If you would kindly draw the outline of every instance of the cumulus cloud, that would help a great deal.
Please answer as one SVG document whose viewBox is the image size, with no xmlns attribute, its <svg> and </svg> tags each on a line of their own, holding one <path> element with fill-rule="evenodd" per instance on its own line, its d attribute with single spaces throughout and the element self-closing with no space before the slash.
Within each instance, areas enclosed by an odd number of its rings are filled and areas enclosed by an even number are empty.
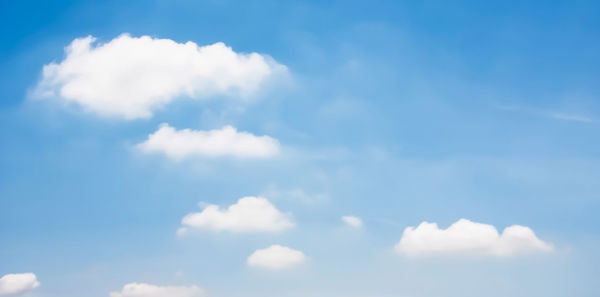
<svg viewBox="0 0 600 297">
<path fill-rule="evenodd" d="M 362 227 L 363 223 L 361 219 L 359 217 L 351 216 L 342 216 L 342 221 L 349 226 L 354 228 L 358 228 Z"/>
<path fill-rule="evenodd" d="M 6 274 L 0 278 L 0 296 L 10 295 L 13 296 L 20 295 L 30 291 L 36 288 L 40 285 L 35 274 L 31 273 L 24 273 L 20 274 Z"/>
<path fill-rule="evenodd" d="M 256 136 L 247 132 L 238 132 L 233 126 L 226 126 L 220 129 L 206 131 L 185 129 L 181 130 L 177 130 L 164 122 L 156 132 L 149 135 L 147 140 L 137 145 L 137 148 L 141 151 L 149 153 L 155 152 L 162 153 L 172 159 L 179 160 L 191 156 L 207 156 L 212 157 L 229 156 L 233 156 L 241 158 L 267 158 L 278 154 L 280 150 L 279 142 L 274 138 L 267 136 Z"/>
<path fill-rule="evenodd" d="M 395 246 L 396 252 L 409 256 L 421 256 L 441 254 L 467 254 L 501 256 L 513 256 L 519 254 L 538 252 L 549 252 L 554 249 L 551 245 L 540 240 L 530 228 L 518 225 L 508 226 L 500 235 L 494 226 L 470 221 L 466 219 L 461 219 L 446 229 L 441 229 L 434 223 L 422 222 L 418 227 L 406 227 L 399 243 Z"/>
<path fill-rule="evenodd" d="M 247 265 L 254 267 L 259 267 L 271 270 L 279 270 L 289 268 L 305 262 L 306 256 L 300 251 L 279 245 L 273 245 L 267 248 L 257 250 L 247 258 Z"/>
<path fill-rule="evenodd" d="M 248 98 L 264 86 L 269 79 L 284 76 L 287 72 L 286 67 L 278 63 L 268 56 L 255 53 L 237 53 L 223 43 L 201 46 L 193 42 L 179 43 L 169 39 L 159 39 L 148 36 L 134 37 L 124 34 L 106 43 L 96 43 L 96 39 L 90 36 L 73 40 L 71 44 L 65 48 L 66 56 L 62 62 L 53 62 L 44 66 L 41 80 L 35 90 L 35 95 L 41 97 L 57 97 L 67 102 L 77 104 L 85 109 L 102 115 L 127 119 L 148 118 L 152 116 L 153 111 L 180 97 L 203 98 L 219 95 Z"/>
<path fill-rule="evenodd" d="M 174 286 L 159 286 L 142 283 L 131 283 L 125 285 L 120 292 L 111 292 L 109 297 L 202 297 L 206 296 L 205 291 L 197 286 L 180 286 L 182 287 Z"/>
<path fill-rule="evenodd" d="M 216 205 L 207 205 L 201 212 L 189 214 L 182 219 L 182 223 L 183 227 L 179 229 L 177 233 L 181 235 L 185 233 L 190 228 L 202 229 L 214 231 L 247 232 L 275 232 L 284 230 L 294 226 L 289 214 L 285 214 L 281 212 L 265 198 L 261 197 L 242 197 L 237 203 L 230 206 L 226 209 L 221 209 Z"/>
</svg>

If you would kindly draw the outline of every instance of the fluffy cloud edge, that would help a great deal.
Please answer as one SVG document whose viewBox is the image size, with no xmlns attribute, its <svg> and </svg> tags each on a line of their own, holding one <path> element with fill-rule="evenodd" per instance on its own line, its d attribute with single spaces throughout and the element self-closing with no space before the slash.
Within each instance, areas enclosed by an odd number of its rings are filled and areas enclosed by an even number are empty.
<svg viewBox="0 0 600 297">
<path fill-rule="evenodd" d="M 246 100 L 264 88 L 268 81 L 289 76 L 287 67 L 278 63 L 268 55 L 254 53 L 237 53 L 221 42 L 209 45 L 200 46 L 193 42 L 179 43 L 170 39 L 158 38 L 147 36 L 133 37 L 126 33 L 104 43 L 99 43 L 95 37 L 90 36 L 74 39 L 65 49 L 65 56 L 62 61 L 49 63 L 43 67 L 42 78 L 32 93 L 33 98 L 56 98 L 63 102 L 80 106 L 85 110 L 107 117 L 114 117 L 128 120 L 152 117 L 154 111 L 163 107 L 178 98 L 185 97 L 198 99 L 219 96 L 237 97 Z"/>
<path fill-rule="evenodd" d="M 33 273 L 20 273 L 16 274 L 6 274 L 0 278 L 0 296 L 15 296 L 23 294 L 32 290 L 40 286 L 37 276 Z"/>
<path fill-rule="evenodd" d="M 146 153 L 161 153 L 171 159 L 178 161 L 195 156 L 218 157 L 232 156 L 239 158 L 268 158 L 273 157 L 279 154 L 281 149 L 279 142 L 275 139 L 267 135 L 257 136 L 248 132 L 239 132 L 235 127 L 229 126 L 225 126 L 220 129 L 206 130 L 196 130 L 186 129 L 178 130 L 166 123 L 164 123 L 159 126 L 158 130 L 153 133 L 149 134 L 146 140 L 136 145 L 137 150 Z"/>
<path fill-rule="evenodd" d="M 280 211 L 264 197 L 247 196 L 241 198 L 235 203 L 226 208 L 222 209 L 217 205 L 211 204 L 207 205 L 201 212 L 191 213 L 185 216 L 182 220 L 182 227 L 177 232 L 178 236 L 186 233 L 191 229 L 207 230 L 216 232 L 220 232 L 224 231 L 240 233 L 267 232 L 279 232 L 291 228 L 295 225 L 291 219 L 291 214 L 287 214 Z"/>
<path fill-rule="evenodd" d="M 272 245 L 264 249 L 259 249 L 252 253 L 247 259 L 247 265 L 251 267 L 256 267 L 274 271 L 292 268 L 306 261 L 307 258 L 303 252 L 279 245 Z"/>
<path fill-rule="evenodd" d="M 130 283 L 123 286 L 122 290 L 118 292 L 110 292 L 109 296 L 112 297 L 205 297 L 206 295 L 205 290 L 196 286 L 160 286 L 144 283 Z"/>
<path fill-rule="evenodd" d="M 474 255 L 485 256 L 508 257 L 539 252 L 543 253 L 552 252 L 555 248 L 550 244 L 539 239 L 529 227 L 518 225 L 513 225 L 505 228 L 501 234 L 492 225 L 473 222 L 466 219 L 460 219 L 446 229 L 440 229 L 436 223 L 423 222 L 416 227 L 407 227 L 404 231 L 402 237 L 395 247 L 396 253 L 412 257 L 417 257 L 439 255 Z"/>
</svg>

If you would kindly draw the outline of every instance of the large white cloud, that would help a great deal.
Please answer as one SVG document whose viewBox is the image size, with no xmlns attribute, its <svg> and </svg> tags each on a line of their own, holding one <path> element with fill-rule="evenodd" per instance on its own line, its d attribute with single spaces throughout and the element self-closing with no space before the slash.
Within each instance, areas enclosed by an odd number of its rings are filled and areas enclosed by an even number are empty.
<svg viewBox="0 0 600 297">
<path fill-rule="evenodd" d="M 6 274 L 0 278 L 0 296 L 9 295 L 14 296 L 18 295 L 23 294 L 36 288 L 40 285 L 35 274 L 31 273 L 23 273 L 19 274 Z"/>
<path fill-rule="evenodd" d="M 206 296 L 205 291 L 197 286 L 159 286 L 142 283 L 131 283 L 125 285 L 120 292 L 111 292 L 109 297 L 202 297 Z"/>
<path fill-rule="evenodd" d="M 161 125 L 157 131 L 149 135 L 148 139 L 137 145 L 138 149 L 144 152 L 160 152 L 173 159 L 180 160 L 189 156 L 209 156 L 213 157 L 224 156 L 233 156 L 243 158 L 264 158 L 273 156 L 279 153 L 280 147 L 279 142 L 274 138 L 267 136 L 256 136 L 247 132 L 238 132 L 233 126 L 226 126 L 221 129 L 205 131 L 185 129 L 181 130 L 177 130 L 165 123 Z"/>
<path fill-rule="evenodd" d="M 71 44 L 65 48 L 66 56 L 60 63 L 54 62 L 44 66 L 42 79 L 38 85 L 35 94 L 42 97 L 58 97 L 67 102 L 78 104 L 85 109 L 102 115 L 130 119 L 151 117 L 154 110 L 167 104 L 178 97 L 204 98 L 216 95 L 234 96 L 240 98 L 247 98 L 260 89 L 270 78 L 279 77 L 287 73 L 286 67 L 276 62 L 268 56 L 255 53 L 237 53 L 222 43 L 200 46 L 193 42 L 179 43 L 169 39 L 160 39 L 147 36 L 135 37 L 124 34 L 108 42 L 101 44 L 95 43 L 96 39 L 90 36 L 73 40 Z"/>
<path fill-rule="evenodd" d="M 249 266 L 265 268 L 271 270 L 279 270 L 292 267 L 302 263 L 306 260 L 306 256 L 300 251 L 279 245 L 273 245 L 267 248 L 257 250 L 247 258 L 247 263 Z"/>
<path fill-rule="evenodd" d="M 466 219 L 461 219 L 446 229 L 441 229 L 434 223 L 422 222 L 419 226 L 406 228 L 399 243 L 395 246 L 396 252 L 410 256 L 423 256 L 441 254 L 459 254 L 505 256 L 513 256 L 519 254 L 538 252 L 548 252 L 554 250 L 551 245 L 540 240 L 530 228 L 518 225 L 508 226 L 500 235 L 494 226 L 470 221 Z"/>
<path fill-rule="evenodd" d="M 188 214 L 182 220 L 183 227 L 177 232 L 182 233 L 189 228 L 203 229 L 215 231 L 248 232 L 273 232 L 285 230 L 294 226 L 289 214 L 285 214 L 281 212 L 265 198 L 261 197 L 242 197 L 237 203 L 230 206 L 226 209 L 221 209 L 216 205 L 208 205 L 201 212 Z"/>
</svg>

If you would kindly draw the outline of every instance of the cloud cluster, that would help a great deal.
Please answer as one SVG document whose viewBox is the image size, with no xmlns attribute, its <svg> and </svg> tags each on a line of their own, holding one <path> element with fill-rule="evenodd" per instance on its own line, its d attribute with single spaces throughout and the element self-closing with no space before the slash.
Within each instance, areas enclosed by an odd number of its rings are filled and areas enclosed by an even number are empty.
<svg viewBox="0 0 600 297">
<path fill-rule="evenodd" d="M 57 97 L 67 102 L 76 104 L 100 115 L 127 119 L 150 118 L 154 111 L 179 97 L 202 98 L 219 95 L 247 98 L 258 91 L 269 79 L 287 74 L 286 67 L 278 63 L 268 56 L 255 53 L 237 53 L 223 43 L 200 46 L 193 42 L 179 43 L 169 39 L 159 39 L 148 36 L 134 37 L 124 34 L 106 43 L 98 44 L 93 36 L 73 40 L 71 44 L 65 48 L 66 56 L 60 63 L 54 62 L 44 66 L 42 79 L 34 91 L 37 97 Z"/>
<path fill-rule="evenodd" d="M 347 225 L 353 228 L 360 228 L 363 226 L 363 222 L 362 221 L 359 217 L 351 216 L 342 216 L 341 220 Z"/>
<path fill-rule="evenodd" d="M 109 297 L 202 297 L 206 296 L 205 291 L 197 286 L 180 287 L 176 286 L 159 286 L 142 283 L 131 283 L 125 285 L 120 292 L 111 292 Z"/>
<path fill-rule="evenodd" d="M 10 295 L 14 296 L 26 293 L 36 288 L 40 285 L 35 274 L 31 273 L 22 273 L 20 274 L 6 274 L 0 278 L 0 296 Z"/>
<path fill-rule="evenodd" d="M 261 197 L 242 197 L 237 203 L 230 206 L 226 209 L 221 209 L 216 205 L 209 205 L 200 212 L 186 215 L 182 220 L 183 229 L 181 229 L 177 232 L 182 233 L 188 228 L 192 228 L 216 231 L 245 232 L 273 232 L 285 230 L 294 226 L 289 215 L 281 212 L 265 198 Z"/>
<path fill-rule="evenodd" d="M 548 252 L 554 250 L 551 245 L 540 240 L 530 228 L 524 226 L 516 225 L 505 228 L 501 235 L 492 225 L 473 222 L 466 219 L 461 219 L 446 229 L 441 229 L 434 223 L 422 222 L 418 227 L 406 227 L 399 243 L 395 246 L 396 252 L 409 256 L 423 256 L 441 254 L 467 254 L 501 256 L 511 256 L 519 254 L 535 252 Z"/>
<path fill-rule="evenodd" d="M 54 98 L 77 105 L 88 111 L 104 116 L 126 119 L 150 118 L 154 112 L 181 97 L 200 99 L 216 96 L 229 96 L 244 100 L 261 90 L 269 80 L 287 75 L 287 68 L 267 56 L 256 53 L 237 53 L 221 42 L 201 47 L 192 42 L 179 43 L 169 39 L 160 39 L 147 36 L 135 37 L 124 34 L 105 43 L 96 43 L 96 39 L 90 36 L 73 40 L 66 50 L 66 57 L 61 62 L 54 62 L 44 66 L 42 79 L 36 87 L 35 94 L 43 97 Z M 509 226 L 500 233 L 494 226 L 461 219 L 446 229 L 440 229 L 436 223 L 423 222 L 416 227 L 407 227 L 395 247 L 398 253 L 409 256 L 452 255 L 462 254 L 496 256 L 511 256 L 535 252 L 549 252 L 553 250 L 552 245 L 540 240 L 530 228 L 518 225 Z M 241 132 L 231 126 L 210 130 L 177 129 L 164 122 L 142 142 L 136 145 L 137 150 L 146 153 L 159 153 L 178 161 L 192 156 L 252 158 L 266 158 L 276 156 L 281 150 L 278 140 L 266 135 L 258 136 L 248 132 Z M 194 229 L 222 232 L 276 232 L 294 227 L 291 215 L 282 212 L 264 197 L 242 197 L 234 204 L 224 208 L 214 204 L 208 205 L 200 212 L 191 213 L 182 218 L 178 235 Z M 307 258 L 302 251 L 279 245 L 272 245 L 253 252 L 246 260 L 247 266 L 275 270 L 287 269 L 304 263 Z M 129 283 L 118 292 L 111 292 L 109 297 L 204 297 L 206 292 L 197 286 L 159 286 L 143 283 Z M 36 276 L 31 273 L 5 275 L 0 280 L 0 296 L 23 294 L 39 286 Z M 299 189 L 283 191 L 272 188 L 268 197 L 277 196 L 310 204 L 329 199 L 326 194 L 310 195 Z M 354 216 L 341 216 L 342 222 L 351 228 L 361 228 L 363 224 L 361 218 Z M 586 118 L 562 114 L 553 114 L 548 116 L 565 120 L 590 121 Z"/>
<path fill-rule="evenodd" d="M 304 262 L 306 260 L 306 256 L 300 251 L 279 245 L 273 245 L 267 248 L 257 250 L 247 258 L 247 264 L 250 266 L 263 268 L 271 270 L 279 270 L 293 267 Z"/>
<path fill-rule="evenodd" d="M 233 126 L 226 126 L 221 129 L 205 131 L 187 129 L 177 130 L 165 123 L 160 125 L 159 129 L 155 132 L 149 135 L 147 140 L 137 145 L 137 147 L 140 151 L 150 153 L 156 152 L 165 154 L 166 156 L 175 160 L 181 160 L 187 157 L 194 156 L 207 156 L 212 157 L 229 156 L 233 156 L 241 158 L 267 158 L 278 154 L 280 150 L 279 142 L 274 138 L 267 136 L 256 136 L 247 132 L 238 132 Z"/>
</svg>

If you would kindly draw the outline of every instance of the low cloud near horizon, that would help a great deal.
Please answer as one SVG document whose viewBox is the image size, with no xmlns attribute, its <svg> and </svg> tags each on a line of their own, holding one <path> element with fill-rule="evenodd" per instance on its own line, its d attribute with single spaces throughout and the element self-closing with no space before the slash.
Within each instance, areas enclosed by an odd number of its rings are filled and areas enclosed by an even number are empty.
<svg viewBox="0 0 600 297">
<path fill-rule="evenodd" d="M 0 278 L 0 296 L 19 296 L 28 292 L 40 286 L 40 284 L 35 274 L 31 273 L 21 273 L 17 274 L 6 274 Z"/>
<path fill-rule="evenodd" d="M 159 286 L 143 283 L 131 283 L 125 285 L 120 292 L 111 292 L 109 296 L 112 297 L 205 297 L 206 295 L 204 290 L 196 286 Z"/>
</svg>

